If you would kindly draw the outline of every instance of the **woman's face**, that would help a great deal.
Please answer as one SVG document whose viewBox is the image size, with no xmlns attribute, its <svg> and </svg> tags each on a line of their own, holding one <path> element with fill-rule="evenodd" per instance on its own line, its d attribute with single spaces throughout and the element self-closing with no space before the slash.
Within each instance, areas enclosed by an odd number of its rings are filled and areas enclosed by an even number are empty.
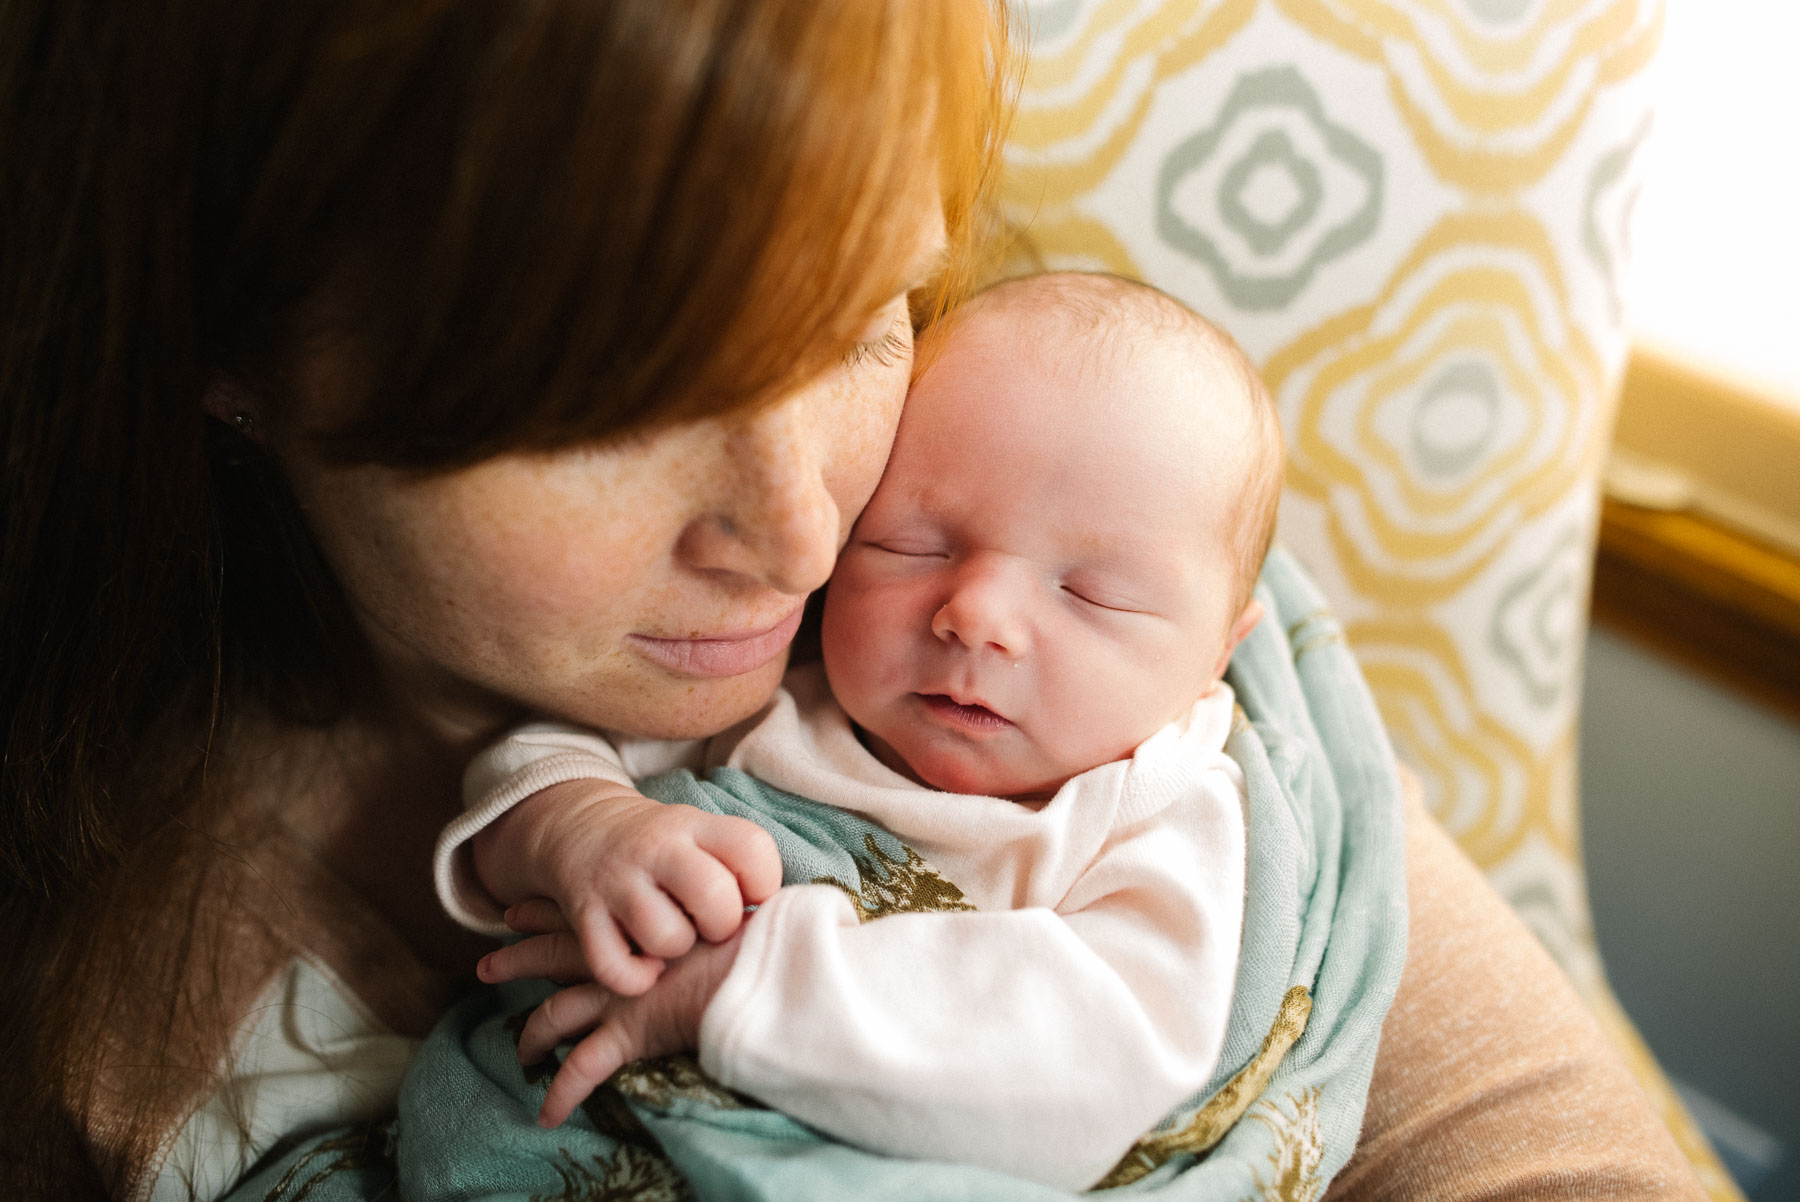
<svg viewBox="0 0 1800 1202">
<path fill-rule="evenodd" d="M 452 473 L 421 478 L 380 467 L 335 467 L 289 456 L 285 464 L 309 522 L 391 678 L 443 726 L 475 733 L 519 706 L 579 724 L 658 738 L 712 734 L 756 711 L 779 682 L 804 598 L 827 580 L 838 551 L 881 475 L 904 399 L 912 356 L 906 296 L 901 292 L 872 321 L 857 352 L 819 378 L 762 409 L 697 420 L 609 443 L 542 454 L 507 454 Z M 921 265 L 941 254 L 942 229 L 925 246 Z"/>
</svg>

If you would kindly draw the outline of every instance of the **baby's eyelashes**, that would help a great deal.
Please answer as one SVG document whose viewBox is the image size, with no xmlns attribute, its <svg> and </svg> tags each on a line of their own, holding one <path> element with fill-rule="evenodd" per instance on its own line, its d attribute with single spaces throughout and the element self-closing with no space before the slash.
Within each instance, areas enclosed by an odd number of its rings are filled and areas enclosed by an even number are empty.
<svg viewBox="0 0 1800 1202">
<path fill-rule="evenodd" d="M 908 558 L 946 558 L 945 552 L 925 544 L 914 544 L 892 541 L 868 541 L 863 544 L 877 551 Z"/>
<path fill-rule="evenodd" d="M 1072 585 L 1066 583 L 1060 586 L 1063 593 L 1090 608 L 1117 613 L 1135 614 L 1149 612 L 1138 605 L 1107 593 L 1088 585 Z"/>
<path fill-rule="evenodd" d="M 1064 593 L 1078 600 L 1099 608 L 1108 609 L 1115 608 L 1084 593 L 1080 590 L 1068 585 L 1064 585 L 1060 587 Z"/>
</svg>

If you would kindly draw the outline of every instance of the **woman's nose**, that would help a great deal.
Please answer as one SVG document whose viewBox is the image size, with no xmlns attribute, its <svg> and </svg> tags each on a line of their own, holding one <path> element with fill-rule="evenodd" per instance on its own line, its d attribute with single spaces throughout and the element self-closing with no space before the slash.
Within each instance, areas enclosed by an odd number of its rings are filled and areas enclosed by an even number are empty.
<svg viewBox="0 0 1800 1202">
<path fill-rule="evenodd" d="M 688 563 L 703 570 L 722 571 L 756 580 L 784 593 L 802 595 L 823 585 L 833 569 L 840 542 L 840 511 L 827 483 L 829 440 L 797 399 L 754 413 L 731 428 L 724 441 L 723 479 L 716 505 L 684 531 L 681 550 Z"/>
<path fill-rule="evenodd" d="M 947 643 L 956 643 L 972 651 L 987 650 L 1013 660 L 1023 657 L 1029 649 L 1029 633 L 1016 593 L 1001 571 L 975 568 L 956 581 L 949 597 L 933 616 L 931 627 L 935 636 Z"/>
</svg>

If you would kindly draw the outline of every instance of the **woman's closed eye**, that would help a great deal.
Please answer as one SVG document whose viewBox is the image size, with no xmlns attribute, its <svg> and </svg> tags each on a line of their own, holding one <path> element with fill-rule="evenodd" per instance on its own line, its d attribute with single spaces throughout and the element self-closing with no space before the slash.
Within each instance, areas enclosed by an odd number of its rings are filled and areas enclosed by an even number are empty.
<svg viewBox="0 0 1800 1202">
<path fill-rule="evenodd" d="M 852 369 L 873 362 L 885 367 L 894 367 L 910 357 L 913 343 L 910 316 L 902 305 L 899 311 L 880 333 L 854 343 L 843 359 L 846 366 Z"/>
</svg>

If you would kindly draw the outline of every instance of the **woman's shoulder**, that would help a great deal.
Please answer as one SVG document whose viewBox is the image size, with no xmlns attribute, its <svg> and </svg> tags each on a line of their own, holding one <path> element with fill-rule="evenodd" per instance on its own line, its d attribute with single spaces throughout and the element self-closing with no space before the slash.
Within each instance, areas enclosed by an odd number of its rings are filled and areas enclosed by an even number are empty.
<svg viewBox="0 0 1800 1202">
<path fill-rule="evenodd" d="M 424 964 L 391 923 L 326 861 L 308 832 L 248 803 L 202 833 L 194 831 L 177 853 L 192 867 L 182 884 L 136 917 L 146 963 L 164 955 L 174 970 L 137 990 L 117 989 L 99 1028 L 93 1061 L 96 1081 L 85 1122 L 94 1156 L 121 1193 L 142 1197 L 179 1196 L 212 1181 L 223 1190 L 270 1143 L 303 1119 L 373 1113 L 391 1107 L 406 1058 L 451 998 L 455 982 Z"/>
</svg>

